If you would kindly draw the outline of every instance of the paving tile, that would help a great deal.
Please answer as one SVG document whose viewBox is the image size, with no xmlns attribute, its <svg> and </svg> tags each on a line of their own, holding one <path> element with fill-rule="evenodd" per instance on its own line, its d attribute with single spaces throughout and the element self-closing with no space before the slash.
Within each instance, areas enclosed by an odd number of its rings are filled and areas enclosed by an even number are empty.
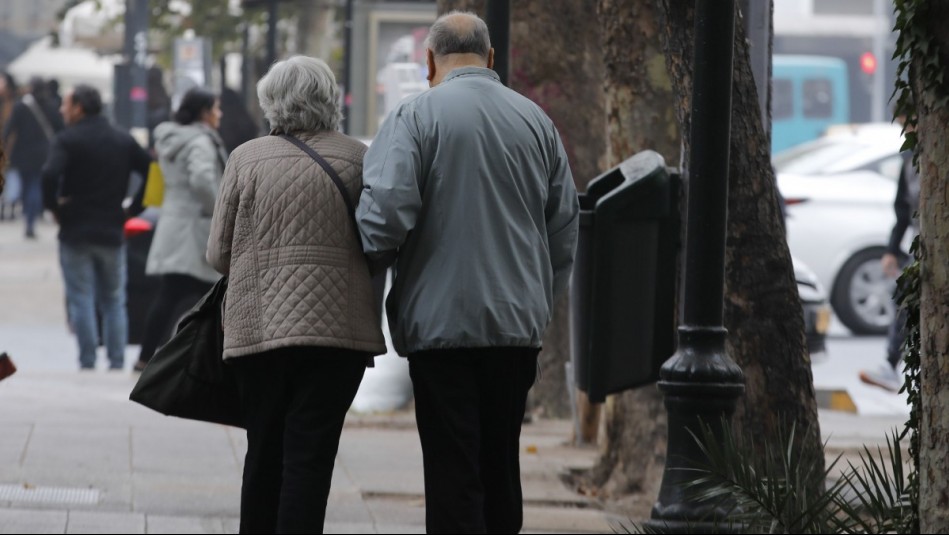
<svg viewBox="0 0 949 535">
<path fill-rule="evenodd" d="M 416 430 L 348 429 L 343 433 L 337 461 L 365 495 L 421 495 L 424 491 L 424 481 L 421 451 Z M 398 455 L 398 460 L 394 461 L 394 455 Z"/>
<path fill-rule="evenodd" d="M 239 516 L 241 480 L 239 476 L 228 477 L 224 476 L 199 476 L 189 477 L 181 475 L 153 474 L 133 474 L 133 510 L 138 512 L 171 516 Z"/>
<path fill-rule="evenodd" d="M 188 517 L 153 515 L 150 514 L 146 516 L 146 533 L 155 534 L 220 534 L 224 533 L 224 526 L 221 518 L 211 517 Z"/>
<path fill-rule="evenodd" d="M 424 524 L 420 525 L 409 525 L 387 524 L 376 524 L 376 533 L 383 534 L 425 534 L 426 530 Z"/>
<path fill-rule="evenodd" d="M 36 468 L 59 471 L 65 473 L 97 473 L 114 475 L 130 473 L 129 427 L 101 427 L 92 425 L 86 426 L 81 425 L 73 427 L 37 424 L 27 449 L 23 466 L 25 470 Z"/>
<path fill-rule="evenodd" d="M 239 534 L 240 521 L 238 517 L 230 517 L 222 519 L 225 534 Z"/>
<path fill-rule="evenodd" d="M 425 526 L 425 506 L 424 499 L 367 499 L 364 504 L 370 512 L 377 526 L 389 525 L 402 526 Z"/>
<path fill-rule="evenodd" d="M 567 532 L 592 533 L 614 533 L 614 527 L 611 523 L 609 517 L 602 511 L 590 509 L 580 509 L 545 507 L 524 507 L 524 530 L 562 533 Z"/>
<path fill-rule="evenodd" d="M 71 510 L 68 514 L 67 534 L 84 534 L 88 533 L 105 534 L 145 534 L 145 518 L 144 514 L 126 513 L 115 513 L 92 511 L 83 511 Z"/>
<path fill-rule="evenodd" d="M 185 425 L 173 431 L 156 427 L 133 426 L 131 433 L 132 469 L 137 474 L 147 473 L 162 474 L 185 474 L 191 476 L 205 475 L 216 476 L 231 474 L 238 475 L 241 471 L 236 461 L 226 427 L 208 424 L 200 425 Z"/>
<path fill-rule="evenodd" d="M 324 533 L 329 534 L 363 534 L 376 533 L 374 526 L 370 523 L 342 523 L 326 522 L 324 525 Z"/>
<path fill-rule="evenodd" d="M 0 435 L 0 466 L 19 466 L 28 441 L 32 432 L 33 424 L 9 424 L 3 423 L 3 431 Z"/>
<path fill-rule="evenodd" d="M 358 492 L 346 493 L 332 492 L 328 500 L 325 521 L 327 523 L 352 524 L 367 524 L 372 525 L 373 519 L 369 510 Z"/>
<path fill-rule="evenodd" d="M 22 509 L 0 509 L 0 534 L 60 534 L 65 533 L 68 514 L 66 510 L 52 511 L 45 511 Z"/>
</svg>

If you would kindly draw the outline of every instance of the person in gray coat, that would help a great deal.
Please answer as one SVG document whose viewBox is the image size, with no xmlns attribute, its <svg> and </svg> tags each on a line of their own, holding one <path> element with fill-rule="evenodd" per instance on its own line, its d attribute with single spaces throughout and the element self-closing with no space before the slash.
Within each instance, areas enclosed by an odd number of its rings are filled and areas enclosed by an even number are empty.
<svg viewBox="0 0 949 535">
<path fill-rule="evenodd" d="M 207 292 L 221 276 L 207 262 L 205 255 L 213 212 L 227 156 L 223 143 L 217 131 L 222 116 L 217 96 L 205 89 L 195 88 L 186 93 L 172 121 L 159 124 L 154 130 L 155 146 L 164 182 L 164 193 L 160 218 L 153 239 L 146 264 L 146 274 L 160 277 L 158 296 L 149 313 L 136 370 L 142 370 L 158 348 L 168 340 L 177 320 Z"/>
<path fill-rule="evenodd" d="M 538 353 L 557 299 L 565 293 L 577 246 L 579 204 L 567 157 L 554 123 L 535 103 L 502 85 L 495 72 L 486 23 L 473 14 L 454 12 L 437 20 L 429 32 L 428 55 L 430 90 L 402 103 L 385 121 L 364 159 L 364 188 L 356 214 L 365 252 L 376 261 L 395 256 L 394 282 L 386 305 L 395 348 L 409 359 L 424 461 L 427 530 L 438 533 L 518 532 L 523 521 L 519 465 L 519 437 L 528 392 L 535 379 Z"/>
</svg>

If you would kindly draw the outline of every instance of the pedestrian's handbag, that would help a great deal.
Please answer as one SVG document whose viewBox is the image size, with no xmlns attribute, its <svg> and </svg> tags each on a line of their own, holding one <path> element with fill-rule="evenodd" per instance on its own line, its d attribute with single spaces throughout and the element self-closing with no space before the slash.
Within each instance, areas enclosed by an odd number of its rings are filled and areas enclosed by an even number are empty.
<svg viewBox="0 0 949 535">
<path fill-rule="evenodd" d="M 223 361 L 223 345 L 222 312 L 228 279 L 224 277 L 182 318 L 175 334 L 168 343 L 158 349 L 143 371 L 130 396 L 131 400 L 166 415 L 245 428 L 236 381 L 231 368 Z"/>
<path fill-rule="evenodd" d="M 145 184 L 145 190 L 142 202 L 142 205 L 146 207 L 159 207 L 163 204 L 164 186 L 163 176 L 158 162 L 152 162 L 149 166 L 148 173 Z"/>
</svg>

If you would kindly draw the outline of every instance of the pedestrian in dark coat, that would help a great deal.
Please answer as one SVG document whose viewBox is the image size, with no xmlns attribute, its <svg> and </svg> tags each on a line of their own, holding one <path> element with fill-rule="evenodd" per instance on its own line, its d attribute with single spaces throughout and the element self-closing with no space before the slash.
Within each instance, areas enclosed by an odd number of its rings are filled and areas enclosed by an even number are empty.
<svg viewBox="0 0 949 535">
<path fill-rule="evenodd" d="M 10 117 L 3 130 L 3 140 L 9 151 L 9 165 L 12 171 L 18 173 L 22 186 L 22 204 L 26 223 L 25 234 L 28 239 L 35 239 L 35 222 L 41 216 L 43 208 L 40 173 L 48 155 L 50 143 L 55 135 L 63 128 L 63 121 L 48 95 L 48 87 L 45 81 L 35 78 L 30 85 L 30 92 L 26 94 L 15 104 Z"/>
<path fill-rule="evenodd" d="M 59 224 L 60 260 L 63 272 L 70 321 L 78 339 L 80 369 L 94 369 L 98 341 L 97 312 L 102 315 L 102 331 L 111 369 L 122 369 L 127 339 L 126 286 L 126 269 L 124 235 L 125 212 L 123 206 L 133 171 L 145 176 L 152 159 L 128 133 L 113 128 L 105 117 L 101 117 L 102 103 L 98 90 L 80 84 L 64 97 L 62 111 L 68 127 L 53 139 L 49 159 L 42 171 L 44 205 L 54 214 Z"/>
</svg>

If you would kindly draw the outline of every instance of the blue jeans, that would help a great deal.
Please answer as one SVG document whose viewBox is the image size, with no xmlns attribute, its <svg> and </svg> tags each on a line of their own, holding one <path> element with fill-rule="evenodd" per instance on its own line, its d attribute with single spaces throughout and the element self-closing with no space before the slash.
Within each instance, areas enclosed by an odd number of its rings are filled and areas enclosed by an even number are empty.
<svg viewBox="0 0 949 535">
<path fill-rule="evenodd" d="M 88 370 L 95 366 L 98 337 L 96 312 L 101 313 L 103 324 L 102 332 L 111 369 L 119 369 L 123 367 L 128 334 L 128 323 L 126 305 L 126 246 L 113 247 L 85 244 L 69 244 L 60 242 L 60 258 L 66 290 L 67 308 L 69 319 L 78 339 L 80 367 Z"/>
<path fill-rule="evenodd" d="M 40 173 L 26 172 L 20 172 L 22 184 L 22 208 L 26 223 L 26 233 L 33 234 L 36 220 L 42 215 L 43 207 L 41 180 Z"/>
</svg>

